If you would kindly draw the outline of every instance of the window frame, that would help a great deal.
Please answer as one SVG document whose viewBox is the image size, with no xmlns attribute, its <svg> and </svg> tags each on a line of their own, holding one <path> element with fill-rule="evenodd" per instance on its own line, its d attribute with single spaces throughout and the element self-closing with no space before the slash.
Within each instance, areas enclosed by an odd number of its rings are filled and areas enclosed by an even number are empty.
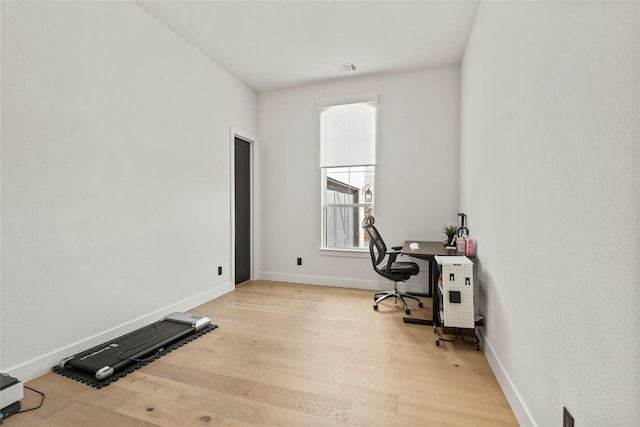
<svg viewBox="0 0 640 427">
<path fill-rule="evenodd" d="M 348 167 L 329 167 L 321 168 L 321 241 L 321 250 L 357 252 L 367 252 L 368 250 L 366 243 L 368 236 L 361 229 L 361 220 L 372 212 L 375 207 L 375 198 L 372 194 L 372 202 L 361 201 L 360 193 L 365 191 L 364 188 L 357 187 L 352 185 L 327 176 L 329 171 L 334 170 L 356 169 L 364 169 L 355 173 L 369 174 L 373 175 L 370 183 L 375 194 L 375 165 L 355 165 Z M 359 242 L 362 235 L 363 241 L 363 246 L 327 246 L 328 212 L 330 208 L 339 208 L 352 209 L 356 212 L 358 219 L 353 225 L 353 241 Z M 331 190 L 329 183 L 335 188 L 341 187 L 345 189 L 353 191 L 354 200 L 343 203 L 330 202 L 326 200 L 327 190 Z M 360 209 L 364 209 L 363 218 L 360 218 Z M 346 173 L 352 174 L 351 170 Z"/>
<path fill-rule="evenodd" d="M 376 198 L 376 164 L 374 155 L 374 160 L 372 164 L 353 164 L 324 166 L 321 159 L 320 171 L 321 204 L 320 250 L 323 255 L 346 256 L 368 256 L 367 236 L 361 229 L 360 209 L 364 210 L 362 217 L 372 214 L 375 208 Z M 358 222 L 353 224 L 353 237 L 350 243 L 357 242 L 358 246 L 329 246 L 327 237 L 329 216 L 328 210 L 332 208 L 343 208 L 356 210 L 358 218 L 351 220 Z M 377 146 L 377 93 L 373 93 L 350 95 L 336 98 L 335 102 L 325 99 L 318 102 L 320 125 L 320 152 L 324 149 L 322 114 L 324 108 L 354 104 L 368 104 L 374 108 L 373 125 L 373 153 L 375 153 Z M 363 188 L 356 187 L 350 182 L 342 182 L 327 176 L 332 170 L 345 169 L 359 169 L 363 169 L 362 174 L 371 174 L 372 176 L 365 184 Z M 340 187 L 353 190 L 356 199 L 348 203 L 341 203 L 327 202 L 327 191 L 330 190 L 331 185 L 329 180 L 333 180 L 334 189 Z M 369 185 L 369 190 L 373 193 L 371 202 L 364 202 L 364 194 L 366 185 Z"/>
</svg>

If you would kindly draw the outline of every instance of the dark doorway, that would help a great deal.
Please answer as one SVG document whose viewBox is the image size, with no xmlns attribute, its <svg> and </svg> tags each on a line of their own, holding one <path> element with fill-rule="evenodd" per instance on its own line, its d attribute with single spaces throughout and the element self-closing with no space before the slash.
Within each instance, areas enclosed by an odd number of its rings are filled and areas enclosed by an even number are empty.
<svg viewBox="0 0 640 427">
<path fill-rule="evenodd" d="M 236 285 L 250 279 L 250 242 L 251 230 L 250 215 L 251 209 L 250 148 L 250 143 L 235 136 L 234 144 L 235 146 L 234 152 L 235 166 L 235 283 Z"/>
</svg>

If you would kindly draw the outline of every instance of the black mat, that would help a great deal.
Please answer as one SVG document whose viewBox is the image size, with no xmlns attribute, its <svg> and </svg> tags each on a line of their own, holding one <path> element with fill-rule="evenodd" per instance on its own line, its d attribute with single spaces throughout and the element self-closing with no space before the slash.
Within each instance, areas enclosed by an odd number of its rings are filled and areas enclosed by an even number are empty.
<svg viewBox="0 0 640 427">
<path fill-rule="evenodd" d="M 95 371 L 91 371 L 83 369 L 66 364 L 62 367 L 57 365 L 52 368 L 55 373 L 75 380 L 86 384 L 96 388 L 102 388 L 136 370 L 201 336 L 219 327 L 213 323 L 209 325 L 184 337 L 173 343 L 164 346 L 153 354 L 143 359 L 137 360 L 132 360 L 130 364 L 115 372 L 110 376 L 102 380 L 95 378 Z M 107 343 L 93 348 L 104 347 Z"/>
</svg>

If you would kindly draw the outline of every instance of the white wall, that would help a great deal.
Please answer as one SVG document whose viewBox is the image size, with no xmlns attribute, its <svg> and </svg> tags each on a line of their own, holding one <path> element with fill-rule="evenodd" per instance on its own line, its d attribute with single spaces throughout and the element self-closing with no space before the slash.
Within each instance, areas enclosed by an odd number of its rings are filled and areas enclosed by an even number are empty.
<svg viewBox="0 0 640 427">
<path fill-rule="evenodd" d="M 258 94 L 259 166 L 257 184 L 259 199 L 258 274 L 260 278 L 373 289 L 388 288 L 389 283 L 376 276 L 367 253 L 365 258 L 327 256 L 320 253 L 320 238 L 321 212 L 320 208 L 319 113 L 315 105 L 318 98 L 375 91 L 379 94 L 375 217 L 381 233 L 389 245 L 401 244 L 405 239 L 428 240 L 443 240 L 442 226 L 457 223 L 458 183 L 459 67 L 447 67 L 400 74 L 372 77 L 353 77 L 334 82 Z M 408 282 L 424 286 L 428 281 L 425 274 Z M 296 266 L 296 257 L 303 257 L 303 266 Z"/>
<path fill-rule="evenodd" d="M 477 240 L 481 308 L 486 320 L 486 353 L 522 425 L 561 426 L 563 405 L 571 411 L 577 426 L 640 426 L 640 266 L 639 225 L 640 151 L 640 4 L 636 2 L 482 2 L 463 60 L 461 91 L 461 208 L 469 214 L 469 225 Z"/>
<path fill-rule="evenodd" d="M 186 310 L 234 288 L 230 279 L 230 126 L 255 133 L 256 94 L 131 2 L 2 2 L 2 231 L 1 370 L 27 380 L 46 371 L 60 359 L 149 322 L 172 310 Z M 219 264 L 226 274 L 217 276 Z"/>
</svg>

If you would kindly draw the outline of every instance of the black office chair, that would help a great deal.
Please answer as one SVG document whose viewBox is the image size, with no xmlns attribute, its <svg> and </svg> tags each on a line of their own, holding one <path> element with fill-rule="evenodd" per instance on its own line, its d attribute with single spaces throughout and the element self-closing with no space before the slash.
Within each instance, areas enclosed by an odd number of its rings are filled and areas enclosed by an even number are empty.
<svg viewBox="0 0 640 427">
<path fill-rule="evenodd" d="M 381 301 L 393 297 L 396 304 L 398 299 L 403 303 L 406 314 L 410 314 L 410 310 L 405 300 L 407 298 L 415 300 L 419 303 L 419 307 L 423 307 L 423 303 L 416 297 L 411 295 L 398 293 L 397 282 L 404 281 L 419 273 L 419 266 L 413 262 L 396 262 L 396 258 L 400 253 L 401 246 L 393 247 L 391 251 L 388 251 L 386 246 L 376 227 L 374 226 L 375 220 L 372 216 L 368 216 L 363 221 L 362 226 L 370 237 L 369 248 L 372 262 L 374 270 L 379 274 L 395 283 L 394 290 L 379 292 L 374 295 L 374 310 L 378 310 L 378 305 Z M 385 256 L 388 260 L 384 262 Z"/>
</svg>

